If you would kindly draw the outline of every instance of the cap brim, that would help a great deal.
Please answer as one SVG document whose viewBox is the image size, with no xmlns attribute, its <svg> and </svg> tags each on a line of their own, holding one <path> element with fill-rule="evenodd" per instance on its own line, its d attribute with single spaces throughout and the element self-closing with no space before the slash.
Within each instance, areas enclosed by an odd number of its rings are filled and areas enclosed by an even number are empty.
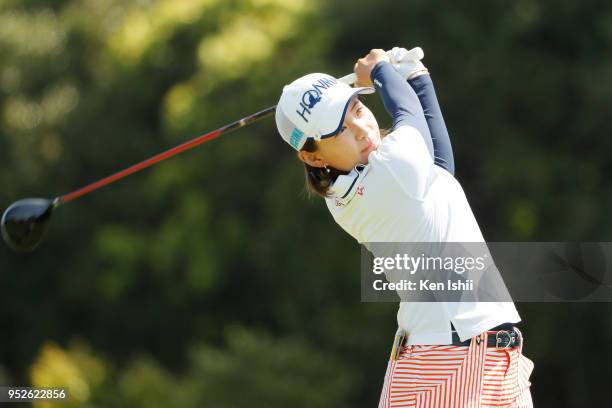
<svg viewBox="0 0 612 408">
<path fill-rule="evenodd" d="M 342 98 L 338 98 L 337 102 L 328 107 L 330 111 L 327 116 L 331 118 L 341 118 L 336 122 L 332 122 L 327 126 L 327 130 L 324 125 L 321 130 L 321 139 L 331 137 L 337 134 L 340 130 L 344 122 L 349 103 L 354 96 L 358 94 L 371 94 L 375 92 L 375 89 L 371 87 L 360 87 L 358 88 L 350 88 L 350 91 Z"/>
</svg>

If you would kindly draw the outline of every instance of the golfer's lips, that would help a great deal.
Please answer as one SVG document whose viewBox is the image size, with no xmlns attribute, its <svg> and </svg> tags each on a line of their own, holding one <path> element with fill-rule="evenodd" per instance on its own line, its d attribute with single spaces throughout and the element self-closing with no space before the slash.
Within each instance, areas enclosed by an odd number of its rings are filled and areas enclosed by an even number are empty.
<svg viewBox="0 0 612 408">
<path fill-rule="evenodd" d="M 375 144 L 371 141 L 370 140 L 368 144 L 363 150 L 362 148 L 361 153 L 366 153 L 371 150 L 375 148 Z"/>
</svg>

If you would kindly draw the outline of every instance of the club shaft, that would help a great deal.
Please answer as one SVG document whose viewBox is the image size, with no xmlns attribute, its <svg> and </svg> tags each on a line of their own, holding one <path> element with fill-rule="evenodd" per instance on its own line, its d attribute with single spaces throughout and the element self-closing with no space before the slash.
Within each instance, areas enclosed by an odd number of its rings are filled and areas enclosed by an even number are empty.
<svg viewBox="0 0 612 408">
<path fill-rule="evenodd" d="M 197 137 L 180 145 L 165 151 L 143 161 L 102 179 L 62 196 L 56 198 L 54 202 L 55 206 L 67 203 L 98 189 L 155 164 L 218 137 L 231 131 L 248 125 L 258 120 L 267 116 L 275 111 L 276 106 L 272 106 L 236 121 L 210 132 Z"/>
<path fill-rule="evenodd" d="M 248 116 L 215 130 L 197 137 L 180 145 L 165 151 L 134 165 L 79 189 L 54 199 L 54 207 L 67 203 L 114 182 L 155 164 L 220 136 L 231 131 L 245 126 L 267 116 L 275 111 L 276 105 Z M 355 74 L 349 74 L 338 80 L 349 85 L 353 84 L 355 80 Z"/>
</svg>

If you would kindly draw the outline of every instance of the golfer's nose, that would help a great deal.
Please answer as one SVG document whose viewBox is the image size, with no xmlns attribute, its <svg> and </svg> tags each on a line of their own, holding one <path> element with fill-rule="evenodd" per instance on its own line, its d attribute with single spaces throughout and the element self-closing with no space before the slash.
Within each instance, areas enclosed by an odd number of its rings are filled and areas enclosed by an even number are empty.
<svg viewBox="0 0 612 408">
<path fill-rule="evenodd" d="M 364 122 L 358 119 L 354 119 L 351 121 L 351 125 L 353 133 L 354 134 L 356 139 L 359 140 L 363 139 L 367 137 L 367 130 Z"/>
</svg>

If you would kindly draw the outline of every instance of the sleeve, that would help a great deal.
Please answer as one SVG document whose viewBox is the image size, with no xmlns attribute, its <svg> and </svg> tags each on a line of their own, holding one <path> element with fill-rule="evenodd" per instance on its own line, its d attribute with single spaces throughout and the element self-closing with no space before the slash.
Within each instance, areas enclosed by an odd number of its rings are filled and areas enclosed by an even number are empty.
<svg viewBox="0 0 612 408">
<path fill-rule="evenodd" d="M 415 128 L 409 125 L 403 125 L 384 137 L 378 149 L 369 156 L 369 163 L 374 174 L 386 174 L 380 180 L 387 180 L 382 183 L 383 187 L 395 190 L 399 187 L 407 196 L 414 200 L 420 201 L 424 200 L 432 180 L 433 159 L 429 153 L 422 134 Z"/>
<path fill-rule="evenodd" d="M 455 169 L 453 153 L 451 142 L 437 98 L 432 80 L 429 75 L 421 75 L 408 81 L 409 84 L 417 95 L 424 113 L 430 133 L 432 139 L 434 160 L 435 164 L 445 169 L 450 173 L 454 175 Z"/>
<path fill-rule="evenodd" d="M 382 61 L 375 66 L 371 73 L 371 79 L 381 97 L 386 110 L 391 117 L 393 122 L 392 128 L 395 132 L 399 127 L 407 125 L 416 129 L 421 135 L 429 153 L 433 157 L 434 150 L 431 136 L 421 103 L 416 93 L 401 75 L 388 62 Z"/>
</svg>

